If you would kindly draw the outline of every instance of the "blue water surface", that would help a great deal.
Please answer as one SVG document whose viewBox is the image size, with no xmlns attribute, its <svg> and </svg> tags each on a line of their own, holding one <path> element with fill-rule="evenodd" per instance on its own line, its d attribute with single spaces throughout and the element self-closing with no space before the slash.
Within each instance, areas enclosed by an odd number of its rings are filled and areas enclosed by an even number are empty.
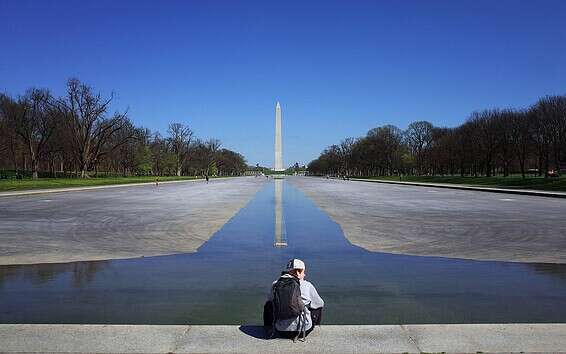
<svg viewBox="0 0 566 354">
<path fill-rule="evenodd" d="M 276 202 L 274 183 L 269 184 L 195 253 L 121 260 L 0 267 L 0 323 L 223 324 L 260 324 L 263 305 L 271 283 L 278 275 L 287 260 L 294 257 L 303 259 L 307 265 L 307 277 L 316 287 L 326 303 L 322 322 L 329 324 L 463 323 L 550 322 L 566 322 L 566 265 L 474 261 L 443 258 L 396 255 L 367 251 L 348 242 L 340 227 L 299 191 L 281 180 L 283 184 L 282 199 L 287 247 L 274 247 L 274 206 Z"/>
</svg>

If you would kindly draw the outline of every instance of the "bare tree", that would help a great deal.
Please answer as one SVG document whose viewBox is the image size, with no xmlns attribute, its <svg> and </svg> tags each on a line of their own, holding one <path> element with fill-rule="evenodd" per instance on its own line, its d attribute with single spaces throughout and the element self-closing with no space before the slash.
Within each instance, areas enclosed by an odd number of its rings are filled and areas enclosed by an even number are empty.
<svg viewBox="0 0 566 354">
<path fill-rule="evenodd" d="M 169 141 L 172 151 L 175 155 L 176 159 L 175 166 L 177 176 L 181 176 L 182 168 L 187 160 L 189 152 L 189 148 L 193 139 L 194 132 L 187 126 L 181 123 L 171 123 L 168 130 L 169 136 Z"/>
<path fill-rule="evenodd" d="M 405 132 L 406 140 L 412 152 L 415 157 L 417 166 L 417 173 L 422 175 L 426 150 L 430 145 L 432 141 L 432 132 L 433 126 L 430 122 L 424 121 L 418 121 L 410 124 Z"/>
<path fill-rule="evenodd" d="M 511 164 L 512 164 L 517 155 L 513 145 L 513 131 L 516 113 L 512 110 L 502 110 L 494 119 L 493 128 L 496 135 L 496 154 L 500 162 L 500 166 L 503 167 L 504 178 L 510 175 Z"/>
<path fill-rule="evenodd" d="M 19 178 L 19 172 L 32 171 L 34 178 L 38 177 L 39 173 L 48 171 L 52 175 L 72 173 L 77 176 L 88 177 L 91 172 L 118 173 L 125 175 L 180 175 L 184 173 L 208 174 L 213 170 L 219 173 L 238 174 L 243 173 L 247 167 L 242 156 L 235 152 L 220 148 L 221 144 L 217 139 L 194 143 L 193 132 L 189 127 L 175 122 L 168 127 L 169 137 L 163 138 L 157 133 L 153 136 L 149 130 L 137 127 L 130 121 L 125 112 L 110 114 L 110 107 L 114 96 L 104 97 L 75 78 L 67 81 L 67 91 L 64 97 L 53 99 L 46 90 L 30 90 L 23 96 L 15 99 L 0 93 L 0 179 L 6 176 L 6 170 L 14 170 Z"/>
<path fill-rule="evenodd" d="M 39 162 L 45 153 L 47 143 L 55 130 L 57 113 L 52 107 L 51 102 L 52 98 L 47 90 L 31 89 L 26 94 L 17 101 L 13 101 L 5 106 L 6 110 L 5 114 L 11 122 L 15 132 L 26 147 L 30 157 L 31 166 L 33 179 L 37 179 L 39 170 Z"/>
<path fill-rule="evenodd" d="M 130 122 L 127 122 L 122 129 L 116 132 L 109 141 L 112 144 L 125 140 L 126 143 L 121 144 L 115 149 L 114 153 L 109 156 L 108 160 L 112 161 L 117 168 L 114 169 L 121 170 L 124 177 L 134 172 L 137 149 L 137 144 L 143 138 L 140 131 Z"/>
<path fill-rule="evenodd" d="M 493 164 L 497 146 L 496 121 L 500 114 L 500 110 L 485 110 L 480 112 L 473 112 L 468 121 L 473 129 L 474 143 L 477 145 L 479 154 L 479 166 L 483 171 L 487 177 L 492 176 Z"/>
<path fill-rule="evenodd" d="M 511 123 L 511 148 L 515 153 L 520 167 L 522 178 L 525 178 L 526 170 L 526 162 L 530 152 L 533 143 L 532 130 L 532 120 L 530 117 L 534 113 L 531 111 L 515 111 L 511 118 L 510 125 Z"/>
<path fill-rule="evenodd" d="M 208 176 L 209 175 L 211 170 L 216 164 L 218 157 L 218 152 L 221 146 L 222 145 L 220 140 L 216 139 L 210 139 L 205 143 L 206 151 L 206 175 Z"/>
<path fill-rule="evenodd" d="M 552 168 L 558 173 L 563 170 L 566 159 L 566 96 L 548 96 L 541 99 L 527 110 L 502 109 L 490 109 L 472 113 L 467 121 L 455 128 L 440 128 L 423 121 L 411 123 L 405 133 L 405 139 L 398 144 L 398 129 L 391 126 L 384 126 L 371 129 L 366 136 L 359 138 L 352 143 L 348 169 L 354 175 L 391 175 L 395 170 L 411 174 L 424 174 L 439 175 L 459 173 L 463 177 L 467 175 L 477 176 L 482 175 L 489 177 L 501 172 L 506 177 L 519 170 L 524 179 L 528 166 L 537 163 L 539 174 Z M 341 145 L 332 145 L 322 151 L 319 157 L 309 163 L 309 174 L 331 174 L 344 170 L 344 153 Z"/>
<path fill-rule="evenodd" d="M 542 139 L 545 145 L 545 170 L 548 171 L 551 159 L 556 171 L 559 172 L 561 168 L 561 158 L 566 140 L 566 96 L 548 96 L 539 100 L 535 106 L 535 111 L 537 112 L 541 131 L 544 136 Z"/>
<path fill-rule="evenodd" d="M 0 151 L 6 162 L 5 166 L 10 164 L 14 171 L 18 171 L 18 163 L 17 158 L 19 147 L 19 140 L 15 132 L 13 116 L 12 115 L 18 111 L 14 112 L 14 110 L 18 107 L 12 99 L 6 95 L 0 93 Z"/>
<path fill-rule="evenodd" d="M 75 156 L 78 161 L 81 178 L 88 177 L 88 171 L 95 168 L 101 157 L 109 153 L 122 144 L 126 143 L 132 137 L 128 136 L 119 141 L 109 143 L 112 137 L 129 123 L 126 113 L 116 113 L 108 119 L 107 115 L 113 95 L 108 98 L 103 98 L 99 92 L 95 94 L 91 88 L 76 79 L 70 79 L 67 84 L 67 96 L 59 101 L 59 106 L 67 118 L 68 127 L 72 133 Z"/>
<path fill-rule="evenodd" d="M 343 175 L 351 175 L 352 154 L 355 142 L 355 139 L 350 137 L 345 139 L 340 142 L 339 147 L 339 154 L 341 162 L 341 166 L 340 170 Z"/>
</svg>

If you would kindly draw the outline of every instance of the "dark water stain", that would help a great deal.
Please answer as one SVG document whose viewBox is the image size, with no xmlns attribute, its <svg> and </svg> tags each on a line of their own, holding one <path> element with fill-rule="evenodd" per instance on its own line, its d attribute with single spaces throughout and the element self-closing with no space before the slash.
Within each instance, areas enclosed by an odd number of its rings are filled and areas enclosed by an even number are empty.
<svg viewBox="0 0 566 354">
<path fill-rule="evenodd" d="M 262 307 L 270 285 L 288 259 L 294 257 L 303 259 L 307 264 L 307 278 L 313 282 L 326 302 L 324 322 L 335 324 L 455 323 L 556 322 L 566 322 L 566 267 L 562 265 L 474 261 L 431 257 L 404 256 L 370 252 L 349 243 L 338 226 L 299 191 L 286 183 L 283 189 L 283 233 L 276 236 L 274 211 L 277 201 L 274 184 L 269 184 L 256 197 L 195 253 L 187 254 L 111 261 L 0 267 L 0 323 L 108 323 L 131 324 L 261 324 Z"/>
</svg>

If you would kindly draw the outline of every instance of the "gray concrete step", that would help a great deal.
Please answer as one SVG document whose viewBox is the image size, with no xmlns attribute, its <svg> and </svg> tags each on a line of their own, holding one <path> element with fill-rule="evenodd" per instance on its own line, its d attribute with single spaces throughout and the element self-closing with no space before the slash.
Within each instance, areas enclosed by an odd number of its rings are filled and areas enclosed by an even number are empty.
<svg viewBox="0 0 566 354">
<path fill-rule="evenodd" d="M 305 342 L 294 343 L 288 339 L 267 339 L 262 326 L 232 326 L 132 325 L 48 325 L 26 324 L 2 324 L 0 328 L 0 352 L 5 353 L 320 353 L 411 353 L 434 352 L 461 353 L 566 353 L 566 324 L 466 324 L 444 325 L 324 325 L 312 332 Z"/>
</svg>

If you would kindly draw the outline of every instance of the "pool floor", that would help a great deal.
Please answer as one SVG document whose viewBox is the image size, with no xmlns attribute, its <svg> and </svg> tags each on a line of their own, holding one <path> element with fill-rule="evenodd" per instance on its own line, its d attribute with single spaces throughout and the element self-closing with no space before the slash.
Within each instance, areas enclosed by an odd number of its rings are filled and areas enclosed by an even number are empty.
<svg viewBox="0 0 566 354">
<path fill-rule="evenodd" d="M 370 252 L 349 243 L 340 227 L 299 191 L 282 180 L 277 180 L 262 189 L 249 204 L 238 213 L 195 253 L 121 260 L 16 266 L 0 266 L 0 323 L 220 324 L 260 324 L 264 302 L 272 282 L 290 258 L 301 258 L 307 263 L 307 277 L 316 287 L 326 303 L 322 322 L 329 324 L 467 323 L 545 322 L 549 323 L 566 322 L 566 265 L 474 261 L 432 257 L 409 256 Z"/>
</svg>

